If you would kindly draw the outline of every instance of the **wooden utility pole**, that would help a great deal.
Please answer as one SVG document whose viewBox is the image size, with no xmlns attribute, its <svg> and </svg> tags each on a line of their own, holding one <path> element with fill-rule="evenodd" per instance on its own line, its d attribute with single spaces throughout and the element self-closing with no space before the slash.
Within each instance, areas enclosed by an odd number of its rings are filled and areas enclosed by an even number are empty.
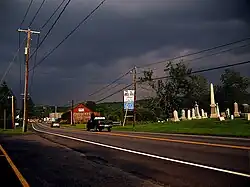
<svg viewBox="0 0 250 187">
<path fill-rule="evenodd" d="M 14 130 L 15 126 L 15 105 L 14 96 L 11 97 L 12 101 L 12 127 Z"/>
<path fill-rule="evenodd" d="M 136 73 L 137 75 L 137 69 L 138 68 L 134 67 L 133 76 L 133 82 L 134 96 L 134 104 L 133 119 L 133 127 L 135 127 L 136 119 L 136 95 L 137 83 L 136 79 L 137 79 Z"/>
<path fill-rule="evenodd" d="M 74 107 L 74 100 L 72 100 L 71 103 L 71 125 L 74 125 L 74 115 L 73 111 Z"/>
<path fill-rule="evenodd" d="M 11 117 L 12 121 L 12 129 L 16 128 L 15 127 L 15 102 L 13 94 L 10 98 L 9 96 L 8 99 L 10 99 L 11 97 L 12 102 L 12 119 Z"/>
<path fill-rule="evenodd" d="M 25 32 L 27 35 L 27 42 L 25 50 L 26 59 L 25 62 L 25 78 L 24 95 L 24 100 L 23 123 L 23 132 L 25 132 L 27 131 L 28 117 L 27 104 L 28 106 L 28 89 L 29 71 L 29 66 L 30 52 L 31 34 L 40 34 L 40 32 L 29 30 L 31 29 L 26 30 L 18 29 L 18 32 Z"/>
</svg>

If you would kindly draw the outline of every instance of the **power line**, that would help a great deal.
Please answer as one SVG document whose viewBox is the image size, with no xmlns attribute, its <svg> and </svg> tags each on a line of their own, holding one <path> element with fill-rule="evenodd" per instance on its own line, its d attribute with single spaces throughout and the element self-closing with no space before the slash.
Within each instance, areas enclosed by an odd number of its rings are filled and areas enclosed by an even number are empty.
<svg viewBox="0 0 250 187">
<path fill-rule="evenodd" d="M 130 73 L 131 73 L 131 70 L 133 69 L 130 70 L 124 74 L 120 76 L 113 81 L 107 85 L 88 95 L 91 96 L 92 96 L 107 88 L 113 84 L 121 79 Z"/>
<path fill-rule="evenodd" d="M 245 41 L 250 40 L 250 37 L 248 37 L 243 39 L 242 39 L 228 43 L 224 44 L 209 48 L 205 49 L 195 52 L 184 55 L 178 56 L 162 61 L 154 62 L 155 63 L 150 63 L 140 67 L 137 68 L 140 68 L 147 67 L 152 65 L 164 63 L 168 61 L 171 61 L 182 58 L 195 55 L 206 52 L 220 48 L 224 47 L 238 43 L 244 42 Z"/>
<path fill-rule="evenodd" d="M 183 61 L 184 62 L 190 62 L 198 60 L 209 57 L 224 53 L 237 49 L 246 47 L 250 46 L 250 43 L 249 43 L 242 45 L 227 49 L 219 51 L 220 52 L 217 52 L 210 54 L 195 58 Z M 143 72 L 139 72 L 141 73 L 136 73 L 139 74 L 143 74 Z M 156 70 L 156 68 L 153 69 Z"/>
<path fill-rule="evenodd" d="M 245 61 L 232 64 L 231 64 L 220 66 L 215 67 L 211 68 L 204 69 L 192 71 L 191 74 L 201 73 L 204 72 L 211 71 L 215 70 L 222 69 L 226 68 L 231 67 L 242 65 L 250 63 L 250 59 L 249 61 Z M 150 80 L 159 80 L 171 77 L 169 76 L 164 76 L 160 77 L 153 78 Z M 139 80 L 138 82 L 140 82 Z M 145 82 L 147 82 L 146 80 Z"/>
<path fill-rule="evenodd" d="M 20 27 L 18 28 L 21 28 L 27 16 L 31 6 L 33 2 L 33 0 L 31 0 L 28 6 L 24 16 L 20 24 Z"/>
<path fill-rule="evenodd" d="M 19 53 L 21 46 L 23 45 L 26 38 L 26 36 L 23 41 L 22 42 L 22 43 L 18 49 L 17 50 L 13 57 L 13 58 L 9 63 L 9 64 L 2 77 L 0 81 L 0 83 L 1 85 L 6 76 L 9 72 L 11 68 L 11 67 L 13 64 L 16 58 Z"/>
<path fill-rule="evenodd" d="M 235 66 L 242 65 L 250 63 L 250 59 L 249 61 L 240 62 L 232 64 L 231 64 L 220 66 L 215 67 L 211 68 L 204 69 L 193 71 L 190 73 L 193 74 L 200 73 L 210 71 L 221 69 L 222 69 Z M 128 85 L 109 95 L 95 102 L 97 103 L 102 101 L 112 96 L 129 87 L 134 84 L 132 83 Z M 159 80 L 171 77 L 169 76 L 164 76 L 162 77 L 153 78 L 150 80 Z M 137 82 L 141 82 L 139 79 Z M 144 81 L 142 82 L 146 82 L 148 81 Z"/>
<path fill-rule="evenodd" d="M 32 92 L 32 87 L 34 80 L 35 73 L 35 69 L 33 69 L 31 77 L 30 88 L 30 92 Z M 34 63 L 34 67 L 36 65 L 37 61 L 37 57 L 38 51 L 36 50 L 35 56 Z M 39 42 L 40 38 L 40 35 L 37 35 L 37 38 L 36 48 L 37 50 Z"/>
<path fill-rule="evenodd" d="M 61 45 L 77 30 L 84 22 L 85 24 L 85 21 L 87 21 L 89 17 L 97 11 L 106 0 L 104 0 L 100 2 L 98 6 L 94 9 L 79 23 L 65 38 L 55 47 L 46 55 L 36 64 L 36 67 L 35 65 L 32 69 L 28 70 L 30 71 L 38 66 L 46 59 Z"/>
<path fill-rule="evenodd" d="M 119 86 L 120 85 L 122 85 L 118 83 L 114 85 L 115 86 L 110 87 L 110 91 L 111 90 Z M 98 96 L 99 97 L 105 94 L 107 92 L 102 92 L 96 95 Z"/>
<path fill-rule="evenodd" d="M 44 4 L 46 0 L 43 0 L 38 9 L 30 23 L 28 27 L 30 27 L 33 23 L 37 16 Z M 21 28 L 21 27 L 20 26 L 20 28 Z"/>
<path fill-rule="evenodd" d="M 55 25 L 58 21 L 67 7 L 71 1 L 72 0 L 68 0 L 68 1 L 65 5 L 55 21 L 54 22 L 51 27 L 46 34 L 42 40 L 39 44 L 37 48 L 31 55 L 29 59 L 31 59 L 33 56 L 41 46 L 42 44 L 48 36 L 53 28 L 54 28 Z"/>
<path fill-rule="evenodd" d="M 41 31 L 49 22 L 56 13 L 60 8 L 66 0 L 62 0 L 62 1 L 57 7 L 49 18 L 40 28 Z"/>
<path fill-rule="evenodd" d="M 132 85 L 134 85 L 132 83 L 126 86 L 121 89 L 120 89 L 117 91 L 101 99 L 95 102 L 98 103 L 114 95 L 127 88 L 131 86 Z"/>
</svg>

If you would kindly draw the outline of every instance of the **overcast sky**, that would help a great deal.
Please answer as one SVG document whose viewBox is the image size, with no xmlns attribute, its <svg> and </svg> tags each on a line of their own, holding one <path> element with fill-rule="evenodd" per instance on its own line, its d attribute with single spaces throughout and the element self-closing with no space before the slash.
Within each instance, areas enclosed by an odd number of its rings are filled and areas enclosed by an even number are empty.
<svg viewBox="0 0 250 187">
<path fill-rule="evenodd" d="M 135 65 L 142 65 L 170 58 L 244 38 L 250 36 L 250 4 L 248 0 L 108 0 L 86 24 L 82 25 L 71 37 L 35 70 L 34 83 L 31 89 L 31 95 L 36 104 L 43 104 L 62 105 L 67 104 L 69 100 L 73 99 L 77 101 L 93 99 L 99 99 L 121 88 L 124 84 L 131 83 L 132 76 L 125 77 L 115 89 L 105 91 L 103 95 L 94 97 L 87 97 L 90 93 L 113 81 L 117 77 L 126 72 Z M 4 73 L 18 46 L 18 29 L 30 0 L 0 0 L 0 23 L 1 27 L 0 42 L 0 76 Z M 73 0 L 70 4 L 40 49 L 37 57 L 38 61 L 64 38 L 100 1 L 94 0 Z M 197 69 L 238 62 L 250 59 L 250 47 L 239 49 L 213 57 L 207 58 L 189 63 L 193 69 Z M 48 18 L 62 0 L 47 0 L 31 27 L 34 30 L 39 30 L 41 26 Z M 7 82 L 19 97 L 19 62 L 16 60 L 6 78 Z M 27 28 L 42 0 L 35 0 L 22 27 Z M 216 81 L 221 71 L 205 73 L 209 81 Z M 164 64 L 149 67 L 155 69 L 155 76 L 162 76 Z M 249 76 L 249 65 L 235 68 L 244 74 Z M 106 100 L 122 100 L 122 92 Z M 45 35 L 52 22 L 41 31 L 41 39 Z M 36 35 L 32 35 L 32 52 L 36 44 Z M 143 97 L 143 90 L 138 89 L 138 98 Z M 22 47 L 22 63 L 24 63 L 23 54 L 24 50 Z M 25 34 L 21 33 L 22 41 Z M 31 67 L 35 61 L 30 62 Z M 22 72 L 22 80 L 24 76 Z"/>
</svg>

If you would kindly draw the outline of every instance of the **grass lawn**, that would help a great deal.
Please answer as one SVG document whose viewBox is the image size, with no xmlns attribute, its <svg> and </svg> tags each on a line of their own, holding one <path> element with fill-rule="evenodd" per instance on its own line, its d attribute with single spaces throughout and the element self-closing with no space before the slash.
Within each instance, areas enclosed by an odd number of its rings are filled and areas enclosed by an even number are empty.
<svg viewBox="0 0 250 187">
<path fill-rule="evenodd" d="M 125 127 L 119 126 L 113 127 L 112 130 L 123 131 L 149 132 L 166 133 L 174 133 L 191 134 L 212 135 L 231 136 L 235 136 L 250 137 L 250 121 L 249 121 L 242 119 L 229 120 L 223 121 L 221 122 L 215 119 L 202 119 L 200 120 L 183 121 L 177 122 L 154 123 L 144 123 L 136 124 L 134 129 L 132 125 L 123 126 Z"/>
<path fill-rule="evenodd" d="M 3 130 L 5 129 L 0 129 L 0 135 L 20 135 L 32 133 L 28 131 L 29 132 L 24 133 L 22 132 L 22 128 L 17 128 L 15 129 L 9 129 Z"/>
</svg>

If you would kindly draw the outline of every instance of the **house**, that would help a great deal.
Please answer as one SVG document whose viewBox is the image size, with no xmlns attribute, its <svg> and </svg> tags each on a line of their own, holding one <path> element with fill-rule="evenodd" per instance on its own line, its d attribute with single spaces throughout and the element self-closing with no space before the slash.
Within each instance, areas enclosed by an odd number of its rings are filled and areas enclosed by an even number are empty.
<svg viewBox="0 0 250 187">
<path fill-rule="evenodd" d="M 87 122 L 90 118 L 92 113 L 96 114 L 94 115 L 96 116 L 100 116 L 100 114 L 99 112 L 95 112 L 85 106 L 85 105 L 81 103 L 74 106 L 73 111 L 73 120 L 75 124 L 78 124 L 87 123 Z M 66 121 L 67 119 L 67 123 L 70 123 L 71 121 L 71 110 L 67 111 L 67 112 L 62 114 L 62 118 L 61 119 Z"/>
</svg>

